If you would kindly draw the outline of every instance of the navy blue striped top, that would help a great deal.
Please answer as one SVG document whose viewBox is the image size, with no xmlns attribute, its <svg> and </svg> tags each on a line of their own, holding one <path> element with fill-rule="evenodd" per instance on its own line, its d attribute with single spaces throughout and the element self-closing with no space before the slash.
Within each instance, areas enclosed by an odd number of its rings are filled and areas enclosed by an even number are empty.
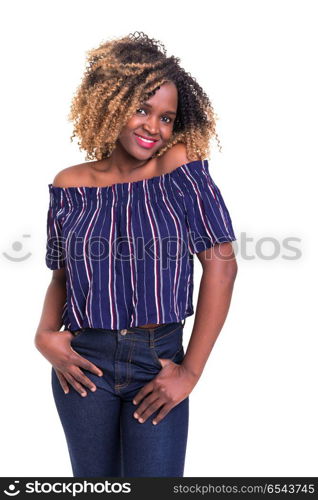
<svg viewBox="0 0 318 500">
<path fill-rule="evenodd" d="M 208 160 L 196 160 L 179 166 L 171 172 L 143 180 L 113 184 L 101 187 L 58 187 L 48 183 L 50 198 L 47 221 L 46 266 L 52 270 L 66 268 L 66 299 L 62 313 L 62 326 L 71 331 L 87 328 L 120 329 L 152 323 L 160 324 L 180 321 L 193 314 L 193 255 L 218 243 L 236 240 L 230 216 L 219 189 L 210 175 Z"/>
</svg>

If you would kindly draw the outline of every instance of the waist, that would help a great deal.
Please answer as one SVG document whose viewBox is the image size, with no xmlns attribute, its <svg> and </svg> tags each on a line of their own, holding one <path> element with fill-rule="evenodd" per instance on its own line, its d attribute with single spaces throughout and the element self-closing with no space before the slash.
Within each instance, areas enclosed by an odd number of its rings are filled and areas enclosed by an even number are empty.
<svg viewBox="0 0 318 500">
<path fill-rule="evenodd" d="M 176 322 L 169 323 L 153 324 L 149 324 L 157 326 L 151 326 L 145 325 L 133 327 L 130 327 L 123 329 L 118 330 L 121 334 L 124 334 L 132 332 L 138 332 L 138 330 L 147 330 L 145 329 L 152 330 L 158 332 L 165 331 L 166 328 L 172 327 L 176 325 L 180 325 L 183 329 L 186 319 L 185 317 L 184 319 Z M 84 331 L 94 330 L 104 332 L 116 332 L 117 330 L 105 329 L 101 328 L 95 328 L 93 327 L 91 328 L 90 327 L 79 329 L 74 331 L 70 330 L 75 336 Z"/>
</svg>

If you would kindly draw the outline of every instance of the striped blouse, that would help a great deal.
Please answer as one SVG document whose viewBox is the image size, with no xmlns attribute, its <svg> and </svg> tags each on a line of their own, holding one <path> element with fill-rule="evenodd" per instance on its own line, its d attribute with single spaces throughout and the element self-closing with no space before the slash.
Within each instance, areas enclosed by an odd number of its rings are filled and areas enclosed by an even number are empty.
<svg viewBox="0 0 318 500">
<path fill-rule="evenodd" d="M 51 270 L 66 268 L 66 299 L 62 312 L 62 326 L 73 332 L 85 328 L 120 329 L 152 323 L 160 324 L 180 321 L 193 314 L 193 255 L 219 243 L 236 240 L 230 216 L 219 189 L 210 176 L 208 160 L 197 160 L 181 165 L 169 173 L 138 181 L 119 183 L 101 187 L 58 187 L 48 184 L 50 197 L 47 222 L 46 265 Z"/>
</svg>

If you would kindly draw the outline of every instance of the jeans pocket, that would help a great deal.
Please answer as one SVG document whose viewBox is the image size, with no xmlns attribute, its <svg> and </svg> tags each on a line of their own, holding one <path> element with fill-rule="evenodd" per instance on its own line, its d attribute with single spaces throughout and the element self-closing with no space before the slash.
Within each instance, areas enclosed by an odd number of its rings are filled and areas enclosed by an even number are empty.
<svg viewBox="0 0 318 500">
<path fill-rule="evenodd" d="M 163 368 L 163 366 L 160 359 L 168 359 L 178 364 L 182 362 L 184 356 L 183 343 L 183 327 L 181 326 L 170 335 L 164 336 L 156 341 L 155 342 L 154 346 L 150 348 L 152 355 L 157 367 Z"/>
<path fill-rule="evenodd" d="M 72 346 L 79 342 L 84 336 L 84 334 L 88 331 L 85 329 L 81 329 L 83 330 L 79 330 L 74 333 L 73 332 L 73 337 L 71 339 L 71 344 Z"/>
<path fill-rule="evenodd" d="M 181 364 L 183 360 L 185 355 L 184 350 L 184 348 L 183 345 L 175 355 L 173 359 L 174 363 L 179 364 Z"/>
</svg>

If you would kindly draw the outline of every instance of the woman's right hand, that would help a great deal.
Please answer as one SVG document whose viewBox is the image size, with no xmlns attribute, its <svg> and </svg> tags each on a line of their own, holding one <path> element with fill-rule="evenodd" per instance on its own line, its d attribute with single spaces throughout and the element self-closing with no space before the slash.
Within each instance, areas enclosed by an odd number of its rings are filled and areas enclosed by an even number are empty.
<svg viewBox="0 0 318 500">
<path fill-rule="evenodd" d="M 62 331 L 48 331 L 37 333 L 35 340 L 35 344 L 37 348 L 46 359 L 52 364 L 63 390 L 66 395 L 69 391 L 68 383 L 73 386 L 75 390 L 79 392 L 82 396 L 86 396 L 87 394 L 84 388 L 81 384 L 88 387 L 92 391 L 96 391 L 96 386 L 83 372 L 80 368 L 86 369 L 99 376 L 103 375 L 102 370 L 74 350 L 71 345 L 71 341 L 75 336 L 68 330 Z"/>
</svg>

